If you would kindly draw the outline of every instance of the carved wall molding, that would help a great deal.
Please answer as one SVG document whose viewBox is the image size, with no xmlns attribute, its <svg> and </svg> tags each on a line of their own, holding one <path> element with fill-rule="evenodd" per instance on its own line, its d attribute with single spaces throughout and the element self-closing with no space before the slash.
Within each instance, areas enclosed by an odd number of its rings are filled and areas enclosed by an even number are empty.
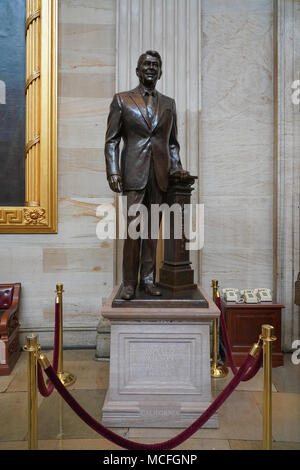
<svg viewBox="0 0 300 470">
<path fill-rule="evenodd" d="M 299 307 L 294 304 L 295 284 L 300 264 L 300 243 L 299 238 L 300 212 L 300 106 L 292 103 L 292 83 L 300 78 L 300 2 L 296 0 L 275 0 L 275 32 L 276 36 L 274 70 L 275 81 L 274 94 L 274 126 L 275 142 L 274 151 L 275 161 L 274 186 L 274 290 L 277 290 L 277 300 L 286 306 L 283 312 L 283 346 L 285 351 L 291 350 L 293 340 L 299 339 Z"/>
</svg>

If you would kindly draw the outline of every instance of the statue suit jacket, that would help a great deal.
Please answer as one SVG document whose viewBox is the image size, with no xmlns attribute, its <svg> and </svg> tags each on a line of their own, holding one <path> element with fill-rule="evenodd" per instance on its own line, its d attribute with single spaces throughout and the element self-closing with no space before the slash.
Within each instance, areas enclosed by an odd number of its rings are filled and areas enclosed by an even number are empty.
<svg viewBox="0 0 300 470">
<path fill-rule="evenodd" d="M 157 92 L 156 111 L 151 122 L 148 117 L 146 105 L 138 87 L 130 91 L 115 94 L 111 104 L 107 127 L 105 149 L 107 176 L 116 175 L 122 175 L 123 191 L 144 189 L 147 183 L 151 157 L 153 161 L 156 178 L 161 191 L 167 191 L 169 170 L 182 169 L 179 154 L 179 144 L 177 140 L 177 124 L 175 100 Z M 119 145 L 122 137 L 124 144 L 121 155 L 121 172 L 119 165 Z"/>
</svg>

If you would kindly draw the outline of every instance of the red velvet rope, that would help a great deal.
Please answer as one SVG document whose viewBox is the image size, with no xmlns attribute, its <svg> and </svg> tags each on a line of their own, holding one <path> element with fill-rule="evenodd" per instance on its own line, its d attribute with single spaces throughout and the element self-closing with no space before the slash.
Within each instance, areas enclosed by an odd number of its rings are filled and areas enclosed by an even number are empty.
<svg viewBox="0 0 300 470">
<path fill-rule="evenodd" d="M 54 385 L 57 391 L 77 415 L 88 425 L 99 434 L 116 444 L 128 450 L 170 450 L 176 447 L 190 437 L 205 424 L 208 419 L 214 414 L 235 389 L 250 368 L 252 371 L 255 360 L 249 353 L 244 362 L 225 389 L 219 395 L 215 400 L 199 418 L 181 433 L 167 441 L 155 444 L 143 444 L 131 441 L 122 437 L 105 427 L 86 412 L 72 396 L 58 378 L 51 364 L 45 371 L 49 379 Z"/>
<path fill-rule="evenodd" d="M 253 365 L 244 376 L 242 380 L 243 381 L 245 382 L 248 381 L 254 377 L 262 366 L 263 362 L 263 350 L 262 347 L 258 355 L 256 356 L 255 361 Z"/>
<path fill-rule="evenodd" d="M 220 311 L 220 323 L 223 335 L 225 345 L 226 353 L 231 369 L 234 375 L 237 375 L 238 369 L 235 363 L 233 356 L 230 342 L 226 326 L 222 305 L 220 296 L 216 300 L 216 304 Z M 242 381 L 247 381 L 254 377 L 262 365 L 263 359 L 263 353 L 261 349 L 255 360 L 255 361 L 252 367 L 243 378 Z"/>
<path fill-rule="evenodd" d="M 59 342 L 60 320 L 60 303 L 55 303 L 55 322 L 54 339 L 53 362 L 53 369 L 56 375 L 58 369 L 59 349 Z M 43 375 L 42 368 L 38 362 L 38 387 L 39 391 L 43 397 L 49 397 L 54 390 L 54 386 L 51 381 L 48 386 L 46 386 Z"/>
<path fill-rule="evenodd" d="M 225 345 L 226 353 L 229 363 L 230 366 L 234 375 L 237 373 L 238 369 L 235 364 L 232 353 L 232 351 L 229 339 L 225 321 L 222 307 L 221 298 L 217 296 L 216 300 L 216 304 L 218 307 L 220 311 L 220 323 L 223 335 L 223 337 Z"/>
</svg>

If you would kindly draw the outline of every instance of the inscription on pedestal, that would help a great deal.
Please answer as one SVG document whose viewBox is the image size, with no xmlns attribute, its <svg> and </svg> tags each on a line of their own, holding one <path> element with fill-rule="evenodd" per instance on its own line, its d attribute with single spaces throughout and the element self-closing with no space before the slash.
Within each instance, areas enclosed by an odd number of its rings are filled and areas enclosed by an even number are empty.
<svg viewBox="0 0 300 470">
<path fill-rule="evenodd" d="M 176 417 L 180 415 L 180 411 L 179 409 L 169 408 L 171 409 L 165 408 L 150 408 L 148 409 L 142 409 L 141 412 L 141 416 L 147 417 L 149 418 L 153 417 L 154 418 L 160 417 L 160 418 L 172 416 L 170 417 Z"/>
<path fill-rule="evenodd" d="M 189 334 L 182 332 L 182 326 L 162 324 L 158 327 L 148 324 L 148 332 L 142 331 L 143 327 L 139 325 L 132 326 L 132 333 L 120 332 L 116 341 L 119 345 L 118 364 L 118 394 L 123 395 L 153 395 L 181 395 L 189 394 L 201 396 L 209 391 L 203 389 L 204 379 L 203 375 L 204 371 L 200 359 L 207 347 L 207 340 L 203 338 L 202 332 L 193 332 L 194 327 L 185 325 L 184 329 L 189 329 Z M 123 325 L 119 325 L 119 330 L 125 329 Z"/>
<path fill-rule="evenodd" d="M 191 384 L 190 370 L 186 368 L 186 364 L 191 362 L 191 349 L 192 345 L 190 342 L 173 344 L 167 342 L 161 343 L 154 341 L 149 342 L 150 341 L 129 341 L 128 346 L 129 364 L 128 383 L 150 382 L 155 383 L 163 381 L 173 382 L 176 380 L 187 384 Z"/>
</svg>

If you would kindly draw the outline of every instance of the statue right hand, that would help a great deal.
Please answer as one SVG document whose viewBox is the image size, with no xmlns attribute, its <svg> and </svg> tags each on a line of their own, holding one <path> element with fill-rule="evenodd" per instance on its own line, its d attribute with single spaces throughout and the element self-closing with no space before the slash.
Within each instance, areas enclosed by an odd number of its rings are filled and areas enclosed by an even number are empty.
<svg viewBox="0 0 300 470">
<path fill-rule="evenodd" d="M 118 175 L 112 175 L 108 178 L 108 182 L 110 187 L 113 192 L 121 193 L 123 189 L 122 186 L 122 180 L 120 176 Z"/>
</svg>

